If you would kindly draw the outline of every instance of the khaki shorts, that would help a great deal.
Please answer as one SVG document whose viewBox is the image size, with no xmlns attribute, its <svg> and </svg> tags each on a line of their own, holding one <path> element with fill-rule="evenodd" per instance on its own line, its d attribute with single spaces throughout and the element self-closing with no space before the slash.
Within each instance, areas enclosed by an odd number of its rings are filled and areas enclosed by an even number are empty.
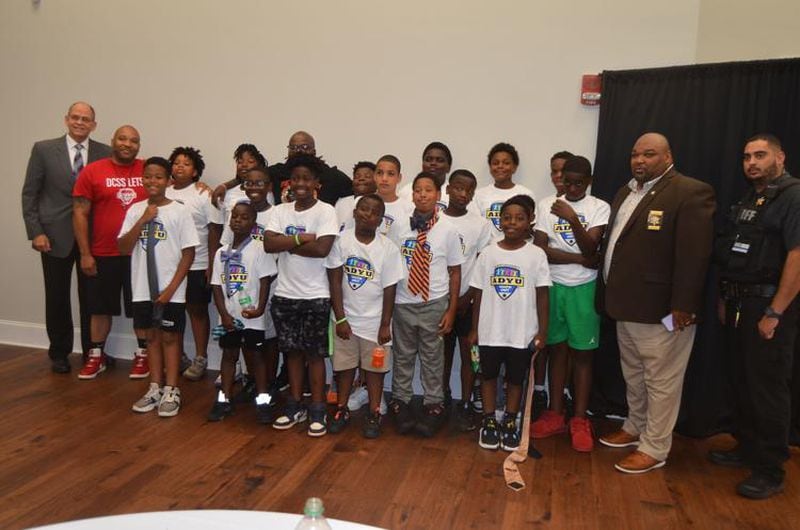
<svg viewBox="0 0 800 530">
<path fill-rule="evenodd" d="M 372 354 L 374 349 L 378 346 L 377 342 L 371 341 L 352 334 L 349 340 L 344 340 L 334 335 L 334 349 L 332 357 L 333 371 L 340 371 L 352 369 L 359 367 L 366 371 L 381 373 L 387 373 L 390 369 L 392 365 L 392 361 L 391 346 L 387 345 L 382 346 L 386 352 L 382 368 L 377 368 L 372 366 Z"/>
</svg>

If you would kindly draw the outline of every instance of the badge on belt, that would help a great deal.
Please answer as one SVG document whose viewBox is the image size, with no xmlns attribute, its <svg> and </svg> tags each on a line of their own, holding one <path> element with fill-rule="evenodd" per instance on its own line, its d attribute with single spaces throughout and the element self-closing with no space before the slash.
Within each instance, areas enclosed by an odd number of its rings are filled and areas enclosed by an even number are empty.
<svg viewBox="0 0 800 530">
<path fill-rule="evenodd" d="M 647 217 L 647 229 L 653 231 L 657 231 L 661 230 L 663 224 L 663 220 L 664 212 L 661 210 L 650 210 Z"/>
</svg>

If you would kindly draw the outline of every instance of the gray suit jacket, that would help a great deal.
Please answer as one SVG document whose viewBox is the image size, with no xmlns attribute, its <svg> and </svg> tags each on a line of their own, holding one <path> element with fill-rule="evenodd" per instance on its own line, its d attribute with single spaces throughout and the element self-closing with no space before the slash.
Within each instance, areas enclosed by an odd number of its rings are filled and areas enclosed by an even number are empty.
<svg viewBox="0 0 800 530">
<path fill-rule="evenodd" d="M 29 241 L 41 234 L 47 234 L 52 248 L 50 255 L 57 257 L 67 257 L 74 247 L 74 236 L 72 222 L 72 196 L 73 182 L 71 176 L 72 163 L 67 148 L 66 135 L 58 138 L 36 142 L 32 148 L 22 192 L 22 212 Z M 111 150 L 109 146 L 90 139 L 87 164 L 111 156 Z"/>
</svg>

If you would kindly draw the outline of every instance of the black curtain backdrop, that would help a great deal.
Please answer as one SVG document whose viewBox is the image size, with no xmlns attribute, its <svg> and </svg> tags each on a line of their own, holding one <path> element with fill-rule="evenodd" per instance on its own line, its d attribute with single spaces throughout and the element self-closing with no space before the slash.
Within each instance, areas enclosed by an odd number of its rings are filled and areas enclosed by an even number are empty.
<svg viewBox="0 0 800 530">
<path fill-rule="evenodd" d="M 747 185 L 741 164 L 743 146 L 746 139 L 756 133 L 771 132 L 781 139 L 787 156 L 787 171 L 800 177 L 800 59 L 725 63 L 623 71 L 603 71 L 593 194 L 609 202 L 630 177 L 629 154 L 636 139 L 645 132 L 660 132 L 669 139 L 676 167 L 680 172 L 711 184 L 716 191 L 717 207 L 716 226 L 732 204 L 743 194 Z M 716 275 L 713 266 L 708 276 L 704 310 L 686 376 L 677 431 L 690 436 L 705 436 L 729 429 L 731 408 L 725 373 L 730 361 L 722 345 L 721 328 L 716 317 Z M 595 365 L 595 380 L 591 408 L 596 413 L 626 414 L 625 387 L 621 372 L 613 322 L 605 321 Z M 795 395 L 800 394 L 800 381 L 796 381 Z"/>
</svg>

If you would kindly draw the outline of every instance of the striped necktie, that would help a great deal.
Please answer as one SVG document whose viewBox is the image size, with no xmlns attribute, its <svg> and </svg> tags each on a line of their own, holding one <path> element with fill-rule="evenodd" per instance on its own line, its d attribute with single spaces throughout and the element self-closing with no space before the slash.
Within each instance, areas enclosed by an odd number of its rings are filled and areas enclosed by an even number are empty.
<svg viewBox="0 0 800 530">
<path fill-rule="evenodd" d="M 416 244 L 415 245 L 407 284 L 409 291 L 414 295 L 421 296 L 424 302 L 429 301 L 430 275 L 430 268 L 431 256 L 429 247 L 427 244 L 427 234 L 433 227 L 438 219 L 438 215 L 434 214 L 423 229 L 418 229 Z"/>
<path fill-rule="evenodd" d="M 82 144 L 76 144 L 75 147 L 76 154 L 75 154 L 72 166 L 72 174 L 71 174 L 73 182 L 77 179 L 77 177 L 84 166 L 84 162 L 83 157 L 81 152 L 84 147 Z"/>
</svg>

